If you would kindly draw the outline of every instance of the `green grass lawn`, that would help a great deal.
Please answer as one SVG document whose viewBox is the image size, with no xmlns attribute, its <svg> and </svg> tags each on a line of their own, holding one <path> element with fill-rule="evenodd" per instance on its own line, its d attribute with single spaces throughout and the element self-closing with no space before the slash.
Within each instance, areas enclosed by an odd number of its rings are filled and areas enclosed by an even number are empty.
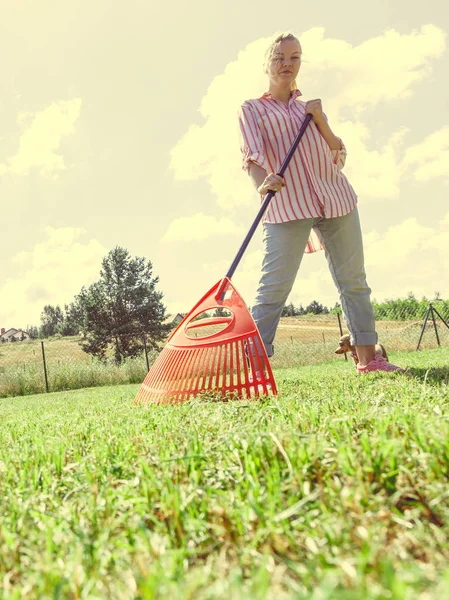
<svg viewBox="0 0 449 600">
<path fill-rule="evenodd" d="M 448 348 L 394 356 L 395 361 L 410 368 L 408 374 L 372 374 L 358 378 L 350 362 L 275 371 L 281 396 L 260 401 L 223 403 L 204 400 L 173 407 L 134 407 L 138 384 L 0 399 L 0 598 L 179 599 L 359 599 L 428 600 L 449 598 L 449 352 Z"/>
</svg>

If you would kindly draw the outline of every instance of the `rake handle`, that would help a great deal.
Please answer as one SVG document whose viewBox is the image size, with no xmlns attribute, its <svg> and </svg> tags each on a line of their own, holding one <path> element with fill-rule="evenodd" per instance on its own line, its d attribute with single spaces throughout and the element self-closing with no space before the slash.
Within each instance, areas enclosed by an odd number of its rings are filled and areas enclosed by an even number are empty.
<svg viewBox="0 0 449 600">
<path fill-rule="evenodd" d="M 237 267 L 241 260 L 246 249 L 254 234 L 254 233 L 276 192 L 270 190 L 266 195 L 258 213 L 252 225 L 226 275 L 226 278 L 231 279 Z M 310 121 L 312 119 L 312 115 L 308 113 L 292 146 L 284 160 L 278 173 L 279 176 L 283 177 L 285 172 Z"/>
</svg>

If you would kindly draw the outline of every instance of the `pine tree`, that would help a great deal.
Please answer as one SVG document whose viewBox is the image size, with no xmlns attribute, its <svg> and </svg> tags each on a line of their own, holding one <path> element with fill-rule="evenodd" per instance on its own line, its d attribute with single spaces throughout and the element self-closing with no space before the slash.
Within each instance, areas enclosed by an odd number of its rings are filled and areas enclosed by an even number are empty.
<svg viewBox="0 0 449 600">
<path fill-rule="evenodd" d="M 127 250 L 117 246 L 103 260 L 99 280 L 87 288 L 83 288 L 68 309 L 71 319 L 79 325 L 85 336 L 81 343 L 83 351 L 103 359 L 107 357 L 108 349 L 112 349 L 116 363 L 120 363 L 127 358 L 139 355 L 143 348 L 142 333 L 146 334 L 148 347 L 158 348 L 158 343 L 166 337 L 171 326 L 163 323 L 166 318 L 166 309 L 162 302 L 163 294 L 155 289 L 159 279 L 153 276 L 152 262 L 139 257 L 132 258 Z"/>
</svg>

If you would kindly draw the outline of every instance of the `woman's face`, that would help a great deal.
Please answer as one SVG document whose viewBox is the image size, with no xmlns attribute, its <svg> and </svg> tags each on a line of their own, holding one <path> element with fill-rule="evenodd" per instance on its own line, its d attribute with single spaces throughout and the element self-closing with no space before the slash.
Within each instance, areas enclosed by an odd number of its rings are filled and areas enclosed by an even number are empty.
<svg viewBox="0 0 449 600">
<path fill-rule="evenodd" d="M 299 71 L 301 63 L 301 47 L 298 41 L 294 40 L 286 39 L 278 43 L 274 50 L 268 66 L 268 75 L 271 82 L 278 84 L 291 84 L 295 79 Z"/>
</svg>

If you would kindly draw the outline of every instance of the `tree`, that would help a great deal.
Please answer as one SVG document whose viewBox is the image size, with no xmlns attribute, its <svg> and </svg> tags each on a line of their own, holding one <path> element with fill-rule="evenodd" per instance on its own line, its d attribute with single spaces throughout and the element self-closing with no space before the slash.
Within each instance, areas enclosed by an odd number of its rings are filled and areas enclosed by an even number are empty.
<svg viewBox="0 0 449 600">
<path fill-rule="evenodd" d="M 81 343 L 84 351 L 102 359 L 106 358 L 108 347 L 113 349 L 115 361 L 119 364 L 128 357 L 135 357 L 143 351 L 142 333 L 146 333 L 148 346 L 158 348 L 158 342 L 162 341 L 170 330 L 170 325 L 162 323 L 166 318 L 166 309 L 162 302 L 163 294 L 155 289 L 160 278 L 153 276 L 152 262 L 139 257 L 132 258 L 127 250 L 117 246 L 103 259 L 100 279 L 88 288 L 83 288 L 70 307 L 71 318 L 78 324 L 86 337 Z"/>
<path fill-rule="evenodd" d="M 40 337 L 45 338 L 54 336 L 58 330 L 58 326 L 62 324 L 64 320 L 63 313 L 59 305 L 55 306 L 45 305 L 43 310 L 41 314 L 41 320 Z"/>
<path fill-rule="evenodd" d="M 429 304 L 429 302 L 424 296 L 420 302 L 416 298 L 413 292 L 409 292 L 406 298 L 388 299 L 380 303 L 375 300 L 372 302 L 376 317 L 377 320 L 409 320 L 420 319 L 424 317 L 427 311 Z"/>
<path fill-rule="evenodd" d="M 59 327 L 59 333 L 64 336 L 74 336 L 84 331 L 84 313 L 77 298 L 69 305 L 65 305 L 64 321 Z M 80 292 L 81 296 L 84 292 L 84 288 Z"/>
<path fill-rule="evenodd" d="M 29 335 L 31 340 L 32 339 L 37 339 L 39 335 L 39 332 L 38 327 L 30 325 L 29 324 L 26 328 L 26 331 Z"/>
<path fill-rule="evenodd" d="M 298 314 L 296 309 L 292 302 L 289 302 L 291 303 L 285 305 L 282 311 L 281 316 L 284 317 L 293 317 L 297 315 Z"/>
<path fill-rule="evenodd" d="M 331 308 L 329 312 L 332 314 L 342 314 L 342 310 L 341 306 L 337 301 L 334 306 Z"/>
<path fill-rule="evenodd" d="M 305 308 L 305 312 L 311 314 L 326 314 L 330 311 L 329 310 L 326 306 L 324 306 L 320 303 L 318 301 L 314 300 Z"/>
</svg>

